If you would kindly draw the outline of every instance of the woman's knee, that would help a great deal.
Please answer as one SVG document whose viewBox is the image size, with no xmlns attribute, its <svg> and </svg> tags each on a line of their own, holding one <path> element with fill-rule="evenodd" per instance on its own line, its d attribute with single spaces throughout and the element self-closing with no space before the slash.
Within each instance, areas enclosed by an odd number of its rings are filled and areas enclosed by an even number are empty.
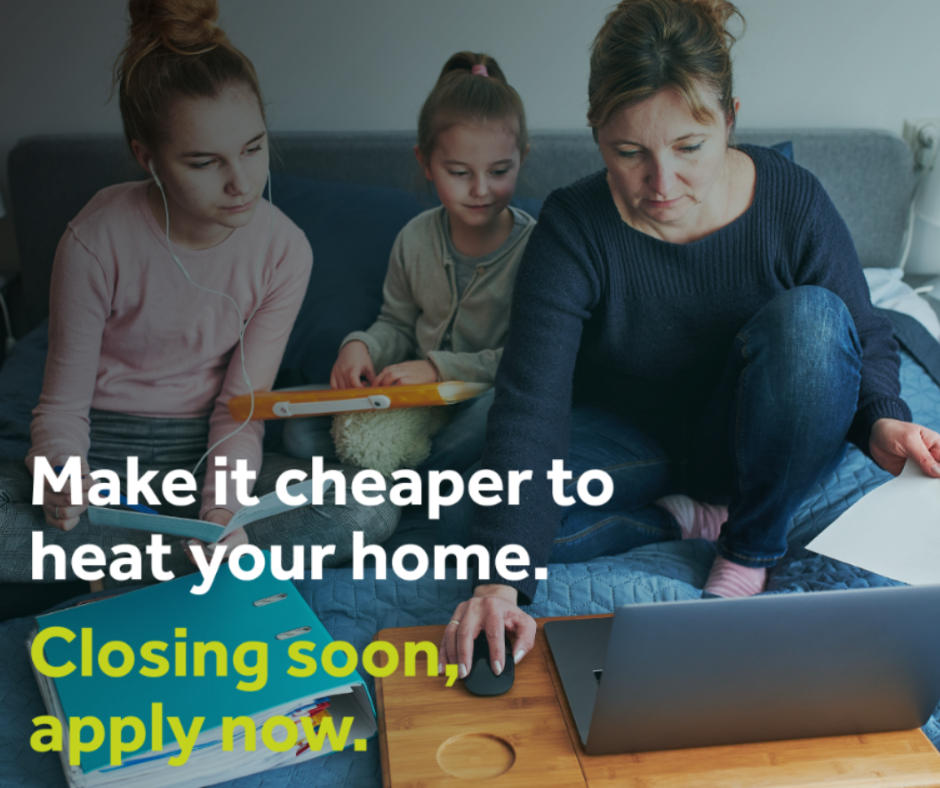
<svg viewBox="0 0 940 788">
<path fill-rule="evenodd" d="M 853 318 L 841 298 L 830 290 L 816 286 L 799 286 L 788 290 L 774 298 L 762 308 L 744 329 L 745 335 L 756 329 L 767 333 L 772 341 L 804 350 L 809 350 L 849 344 L 860 354 L 860 348 Z"/>
<path fill-rule="evenodd" d="M 842 300 L 829 290 L 814 285 L 793 288 L 778 296 L 762 308 L 743 329 L 739 338 L 745 344 L 745 354 L 750 360 L 762 353 L 780 373 L 781 385 L 788 384 L 795 387 L 845 384 L 848 389 L 857 388 L 860 373 L 862 352 L 853 318 Z"/>
</svg>

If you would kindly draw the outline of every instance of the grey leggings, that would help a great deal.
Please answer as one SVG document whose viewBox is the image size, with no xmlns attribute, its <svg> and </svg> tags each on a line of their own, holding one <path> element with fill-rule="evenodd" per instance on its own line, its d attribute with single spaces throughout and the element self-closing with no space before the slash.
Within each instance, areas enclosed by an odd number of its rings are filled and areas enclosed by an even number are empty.
<svg viewBox="0 0 940 788">
<path fill-rule="evenodd" d="M 31 505 L 33 478 L 23 463 L 0 464 L 0 582 L 32 582 L 32 532 L 42 531 L 45 545 L 58 544 L 69 558 L 80 545 L 93 544 L 103 548 L 106 556 L 114 558 L 109 547 L 120 544 L 136 545 L 143 555 L 144 582 L 153 582 L 149 557 L 142 551 L 151 539 L 150 533 L 90 524 L 86 513 L 72 530 L 64 532 L 46 525 L 41 506 Z M 159 471 L 151 486 L 158 495 L 164 475 L 174 469 L 191 470 L 208 445 L 208 419 L 152 418 L 92 410 L 88 462 L 92 470 L 109 468 L 125 478 L 127 456 L 139 457 L 139 473 Z M 361 506 L 349 495 L 345 506 L 336 506 L 331 486 L 322 506 L 304 506 L 252 523 L 245 529 L 251 543 L 267 550 L 273 545 L 336 545 L 336 554 L 324 559 L 324 566 L 334 566 L 348 561 L 352 553 L 352 532 L 363 531 L 365 544 L 383 543 L 395 530 L 401 510 L 387 501 L 375 507 Z M 273 491 L 280 473 L 295 468 L 310 472 L 309 463 L 277 454 L 266 454 L 253 493 L 259 496 Z M 164 558 L 163 567 L 178 576 L 195 571 L 178 538 L 165 536 L 163 543 L 172 546 L 172 553 Z M 197 518 L 200 507 L 197 494 L 197 502 L 185 508 L 167 504 L 157 507 L 162 513 Z M 327 462 L 326 468 L 340 469 L 349 477 L 359 469 Z M 45 559 L 45 581 L 54 580 L 52 558 Z M 67 580 L 77 579 L 68 563 Z M 290 562 L 291 550 L 285 549 L 285 564 Z M 118 585 L 106 575 L 105 586 Z M 309 550 L 305 550 L 305 560 L 309 562 Z"/>
</svg>

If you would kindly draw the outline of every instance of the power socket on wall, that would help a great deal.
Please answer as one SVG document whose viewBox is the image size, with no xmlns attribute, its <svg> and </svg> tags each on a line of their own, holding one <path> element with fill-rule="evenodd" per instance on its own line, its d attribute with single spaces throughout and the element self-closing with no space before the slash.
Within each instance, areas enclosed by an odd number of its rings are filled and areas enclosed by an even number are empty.
<svg viewBox="0 0 940 788">
<path fill-rule="evenodd" d="M 903 129 L 903 137 L 911 147 L 914 153 L 915 167 L 919 169 L 931 165 L 935 160 L 936 154 L 940 145 L 940 118 L 921 118 L 919 119 L 905 119 Z"/>
</svg>

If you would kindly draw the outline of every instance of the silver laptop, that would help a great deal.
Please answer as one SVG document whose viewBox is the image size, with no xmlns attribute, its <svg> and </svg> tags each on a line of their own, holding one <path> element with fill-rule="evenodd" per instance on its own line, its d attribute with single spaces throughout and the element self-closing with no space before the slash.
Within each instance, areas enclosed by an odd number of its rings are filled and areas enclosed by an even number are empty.
<svg viewBox="0 0 940 788">
<path fill-rule="evenodd" d="M 914 729 L 925 724 L 940 700 L 940 586 L 917 586 L 628 605 L 618 608 L 613 618 L 548 622 L 544 628 L 582 741 L 588 754 L 635 752 L 764 741 Z"/>
</svg>

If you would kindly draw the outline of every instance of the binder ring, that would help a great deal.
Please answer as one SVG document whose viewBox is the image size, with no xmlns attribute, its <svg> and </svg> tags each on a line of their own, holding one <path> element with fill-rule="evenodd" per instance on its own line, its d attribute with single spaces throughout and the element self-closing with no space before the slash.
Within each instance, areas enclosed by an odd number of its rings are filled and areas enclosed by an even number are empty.
<svg viewBox="0 0 940 788">
<path fill-rule="evenodd" d="M 253 606 L 258 607 L 265 606 L 280 601 L 287 598 L 287 593 L 279 593 L 253 602 Z"/>
<path fill-rule="evenodd" d="M 312 630 L 310 626 L 302 626 L 276 635 L 276 640 L 284 640 L 295 637 L 299 635 L 308 633 Z"/>
</svg>

